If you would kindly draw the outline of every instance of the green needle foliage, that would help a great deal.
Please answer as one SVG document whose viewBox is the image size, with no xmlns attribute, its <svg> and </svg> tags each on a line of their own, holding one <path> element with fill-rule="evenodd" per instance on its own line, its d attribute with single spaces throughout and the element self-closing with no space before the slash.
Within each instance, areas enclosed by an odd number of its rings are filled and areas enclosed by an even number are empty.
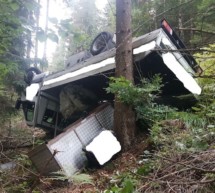
<svg viewBox="0 0 215 193">
<path fill-rule="evenodd" d="M 147 126 L 151 126 L 154 123 L 159 120 L 166 119 L 171 112 L 176 110 L 174 109 L 164 105 L 156 104 L 155 100 L 160 92 L 161 86 L 162 88 L 161 79 L 159 75 L 155 75 L 151 80 L 147 79 L 143 79 L 141 80 L 141 84 L 137 85 L 133 85 L 130 81 L 125 79 L 124 77 L 116 78 L 111 78 L 110 80 L 109 87 L 105 90 L 109 93 L 112 93 L 116 95 L 116 100 L 119 100 L 128 105 L 131 105 L 134 109 L 135 110 L 137 115 L 137 119 L 141 121 L 143 125 Z"/>
</svg>

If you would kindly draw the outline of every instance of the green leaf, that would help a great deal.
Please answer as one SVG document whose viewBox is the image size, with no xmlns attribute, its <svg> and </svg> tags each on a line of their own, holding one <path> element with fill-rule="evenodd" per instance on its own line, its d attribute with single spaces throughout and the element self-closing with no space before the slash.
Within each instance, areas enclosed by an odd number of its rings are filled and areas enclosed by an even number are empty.
<svg viewBox="0 0 215 193">
<path fill-rule="evenodd" d="M 59 39 L 57 35 L 53 33 L 49 33 L 48 32 L 47 37 L 53 41 L 54 42 L 58 43 Z"/>
<path fill-rule="evenodd" d="M 196 107 L 192 107 L 193 110 L 196 111 L 201 111 L 201 109 Z"/>
<path fill-rule="evenodd" d="M 208 125 L 207 128 L 215 128 L 215 125 Z"/>
<path fill-rule="evenodd" d="M 142 175 L 148 175 L 152 170 L 152 165 L 149 163 L 145 163 L 144 166 L 140 167 L 137 171 L 137 174 Z"/>
<path fill-rule="evenodd" d="M 59 22 L 62 24 L 69 24 L 71 21 L 71 19 L 64 19 Z"/>
<path fill-rule="evenodd" d="M 18 4 L 14 2 L 15 3 L 11 3 L 10 6 L 14 11 L 18 10 L 19 9 L 19 5 Z"/>
<path fill-rule="evenodd" d="M 61 36 L 63 38 L 69 37 L 67 36 L 69 35 L 67 31 L 60 29 L 58 31 L 59 36 Z"/>
<path fill-rule="evenodd" d="M 58 23 L 58 19 L 54 17 L 50 18 L 49 17 L 49 21 L 54 24 L 57 24 Z"/>
<path fill-rule="evenodd" d="M 80 184 L 92 184 L 93 186 L 93 179 L 90 175 L 81 173 L 77 173 L 73 175 L 72 178 L 73 183 Z"/>
<path fill-rule="evenodd" d="M 25 2 L 25 7 L 29 10 L 27 11 L 31 11 L 35 10 L 40 9 L 41 6 L 36 2 L 34 1 L 28 1 L 30 2 L 26 1 Z"/>
<path fill-rule="evenodd" d="M 206 116 L 210 117 L 214 117 L 215 115 L 215 113 L 207 113 Z"/>
<path fill-rule="evenodd" d="M 122 190 L 121 189 L 121 193 L 133 193 L 134 191 L 134 186 L 132 182 L 130 181 L 132 180 L 127 180 L 124 182 L 124 186 Z"/>
<path fill-rule="evenodd" d="M 37 38 L 40 42 L 44 42 L 47 38 L 46 35 L 43 30 L 41 30 L 37 32 Z"/>
<path fill-rule="evenodd" d="M 69 177 L 70 176 L 67 176 L 65 172 L 61 170 L 60 170 L 56 172 L 52 172 L 52 174 L 53 174 L 51 178 L 48 179 L 57 180 L 63 180 L 61 181 L 67 180 L 71 181 L 76 184 L 90 184 L 94 185 L 93 183 L 93 179 L 90 175 L 81 173 L 77 173 Z"/>
</svg>

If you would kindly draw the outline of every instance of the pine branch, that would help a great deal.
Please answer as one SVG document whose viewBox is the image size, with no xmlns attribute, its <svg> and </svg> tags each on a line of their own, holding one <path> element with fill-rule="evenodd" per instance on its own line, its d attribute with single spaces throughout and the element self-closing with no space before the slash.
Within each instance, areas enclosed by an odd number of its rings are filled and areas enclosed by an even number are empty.
<svg viewBox="0 0 215 193">
<path fill-rule="evenodd" d="M 184 31 L 191 31 L 195 32 L 204 33 L 208 34 L 215 35 L 215 32 L 207 31 L 201 29 L 191 28 L 176 28 L 176 29 Z"/>
<path fill-rule="evenodd" d="M 189 0 L 189 1 L 182 3 L 180 3 L 175 6 L 168 9 L 163 12 L 156 15 L 156 18 L 158 18 L 166 13 L 168 13 L 169 12 L 177 9 L 184 5 L 188 5 L 188 4 L 193 2 L 195 0 Z M 134 34 L 138 32 L 141 28 L 142 27 L 146 24 L 145 23 L 152 21 L 152 19 L 150 19 L 144 22 L 135 29 L 134 29 L 132 33 Z"/>
<path fill-rule="evenodd" d="M 201 75 L 197 76 L 194 76 L 194 78 L 204 78 L 215 79 L 215 75 Z"/>
</svg>

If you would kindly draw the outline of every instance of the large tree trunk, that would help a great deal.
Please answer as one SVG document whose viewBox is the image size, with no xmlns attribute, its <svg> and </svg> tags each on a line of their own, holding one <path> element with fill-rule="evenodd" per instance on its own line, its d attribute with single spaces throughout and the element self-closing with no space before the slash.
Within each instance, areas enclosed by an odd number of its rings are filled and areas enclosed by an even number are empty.
<svg viewBox="0 0 215 193">
<path fill-rule="evenodd" d="M 38 35 L 39 23 L 40 11 L 40 7 L 38 7 L 35 14 L 36 20 L 36 30 L 35 45 L 35 56 L 34 67 L 37 67 L 38 59 Z M 40 5 L 40 0 L 37 1 L 38 5 Z"/>
<path fill-rule="evenodd" d="M 123 76 L 127 79 L 133 81 L 133 70 L 132 47 L 132 42 L 131 19 L 131 0 L 116 0 L 116 76 L 118 77 Z M 132 107 L 126 105 L 120 102 L 116 96 L 115 101 L 114 124 L 114 128 L 116 135 L 122 146 L 124 150 L 128 149 L 132 142 L 134 138 L 136 130 L 135 127 L 135 114 Z"/>
<path fill-rule="evenodd" d="M 50 4 L 49 0 L 47 0 L 46 5 L 46 11 L 45 26 L 45 32 L 46 38 L 47 36 L 48 30 L 48 26 L 49 12 L 49 6 L 50 6 L 49 2 Z M 47 37 L 45 41 L 44 44 L 43 57 L 43 61 L 46 62 L 47 60 L 46 54 L 47 54 Z M 43 68 L 44 66 L 42 65 L 41 67 L 43 72 Z"/>
<path fill-rule="evenodd" d="M 183 30 L 179 30 L 183 28 L 182 13 L 181 7 L 179 7 L 178 23 L 179 32 L 179 36 L 183 41 L 184 39 L 184 34 Z M 182 1 L 182 0 L 180 0 L 180 4 L 184 3 Z"/>
</svg>

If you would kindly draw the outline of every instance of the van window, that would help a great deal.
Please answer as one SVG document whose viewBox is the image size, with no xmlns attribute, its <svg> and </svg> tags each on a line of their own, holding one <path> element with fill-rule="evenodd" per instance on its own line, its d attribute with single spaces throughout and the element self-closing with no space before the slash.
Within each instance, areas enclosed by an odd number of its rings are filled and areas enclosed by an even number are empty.
<svg viewBox="0 0 215 193">
<path fill-rule="evenodd" d="M 33 121 L 34 113 L 35 103 L 34 102 L 30 102 L 26 101 L 27 102 L 22 103 L 24 113 L 26 121 L 28 121 L 32 122 Z"/>
<path fill-rule="evenodd" d="M 46 109 L 45 113 L 43 117 L 43 121 L 51 124 L 55 124 L 56 120 L 56 118 L 57 112 L 49 109 Z"/>
</svg>

